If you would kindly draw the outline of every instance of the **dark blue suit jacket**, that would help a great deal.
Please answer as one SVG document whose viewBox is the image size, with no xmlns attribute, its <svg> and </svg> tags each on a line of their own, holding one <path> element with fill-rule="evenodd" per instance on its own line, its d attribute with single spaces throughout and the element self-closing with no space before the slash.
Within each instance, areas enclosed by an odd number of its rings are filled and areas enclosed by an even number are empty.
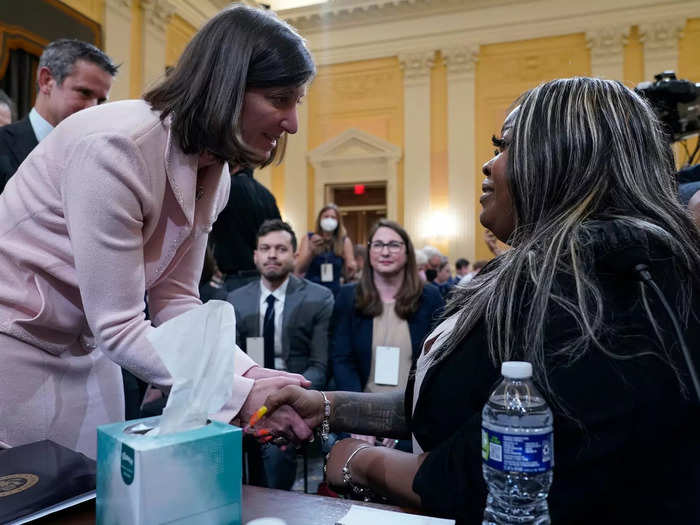
<svg viewBox="0 0 700 525">
<path fill-rule="evenodd" d="M 16 171 L 19 166 L 33 149 L 37 146 L 38 142 L 28 117 L 19 121 L 2 127 L 0 127 L 0 193 L 2 192 L 6 183 Z"/>
<path fill-rule="evenodd" d="M 342 286 L 336 299 L 332 322 L 331 355 L 332 370 L 337 390 L 352 391 L 363 391 L 370 373 L 372 353 L 373 318 L 362 315 L 355 309 L 355 298 L 356 282 Z M 412 344 L 412 358 L 414 367 L 421 350 L 423 340 L 429 333 L 435 319 L 445 305 L 437 287 L 425 285 L 420 301 L 419 308 L 408 320 L 410 336 Z"/>
</svg>

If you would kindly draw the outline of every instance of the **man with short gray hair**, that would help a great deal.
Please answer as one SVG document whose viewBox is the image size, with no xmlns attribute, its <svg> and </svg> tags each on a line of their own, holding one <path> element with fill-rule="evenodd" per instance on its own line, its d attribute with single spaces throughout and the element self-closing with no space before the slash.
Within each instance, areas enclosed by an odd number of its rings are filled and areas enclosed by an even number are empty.
<svg viewBox="0 0 700 525">
<path fill-rule="evenodd" d="M 27 117 L 13 124 L 0 128 L 0 193 L 7 182 L 34 147 L 49 134 L 51 130 L 67 117 L 80 110 L 105 102 L 118 68 L 107 55 L 92 44 L 73 39 L 60 39 L 50 43 L 41 55 L 37 70 L 37 94 L 34 107 Z"/>
</svg>

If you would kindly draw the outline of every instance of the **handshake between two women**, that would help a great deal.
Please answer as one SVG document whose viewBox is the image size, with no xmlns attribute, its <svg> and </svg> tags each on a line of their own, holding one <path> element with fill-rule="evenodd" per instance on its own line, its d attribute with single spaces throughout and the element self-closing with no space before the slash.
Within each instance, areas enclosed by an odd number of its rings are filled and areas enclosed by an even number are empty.
<svg viewBox="0 0 700 525">
<path fill-rule="evenodd" d="M 321 439 L 328 438 L 328 431 L 352 433 L 406 440 L 410 435 L 403 406 L 404 392 L 400 391 L 383 393 L 333 392 L 322 392 L 293 385 L 288 385 L 271 394 L 249 420 L 245 430 L 261 443 L 270 443 L 280 446 L 296 445 L 313 439 L 312 429 L 320 429 Z M 357 495 L 368 499 L 370 490 L 384 496 L 388 496 L 396 503 L 419 507 L 421 498 L 412 490 L 412 480 L 423 459 L 423 454 L 412 454 L 386 447 L 372 447 L 362 439 L 348 438 L 335 443 L 327 457 L 326 470 L 326 480 L 331 486 L 353 492 Z"/>
</svg>

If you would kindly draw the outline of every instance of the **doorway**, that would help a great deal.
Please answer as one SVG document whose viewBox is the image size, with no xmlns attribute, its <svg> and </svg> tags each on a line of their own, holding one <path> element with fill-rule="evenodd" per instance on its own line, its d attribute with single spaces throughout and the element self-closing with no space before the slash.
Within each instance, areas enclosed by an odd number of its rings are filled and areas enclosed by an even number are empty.
<svg viewBox="0 0 700 525">
<path fill-rule="evenodd" d="M 387 217 L 387 188 L 385 183 L 381 182 L 332 185 L 326 187 L 327 202 L 333 202 L 339 207 L 347 233 L 353 244 L 367 245 L 369 231 L 378 220 Z"/>
</svg>

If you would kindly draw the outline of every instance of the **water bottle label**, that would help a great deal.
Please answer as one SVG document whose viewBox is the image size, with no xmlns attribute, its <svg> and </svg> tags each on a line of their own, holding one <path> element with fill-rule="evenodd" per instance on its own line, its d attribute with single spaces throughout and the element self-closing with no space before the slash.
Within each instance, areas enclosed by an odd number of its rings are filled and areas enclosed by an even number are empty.
<svg viewBox="0 0 700 525">
<path fill-rule="evenodd" d="M 541 473 L 549 471 L 553 466 L 553 435 L 551 431 L 539 434 L 505 434 L 482 426 L 482 457 L 484 462 L 492 468 L 503 471 L 530 473 Z"/>
</svg>

